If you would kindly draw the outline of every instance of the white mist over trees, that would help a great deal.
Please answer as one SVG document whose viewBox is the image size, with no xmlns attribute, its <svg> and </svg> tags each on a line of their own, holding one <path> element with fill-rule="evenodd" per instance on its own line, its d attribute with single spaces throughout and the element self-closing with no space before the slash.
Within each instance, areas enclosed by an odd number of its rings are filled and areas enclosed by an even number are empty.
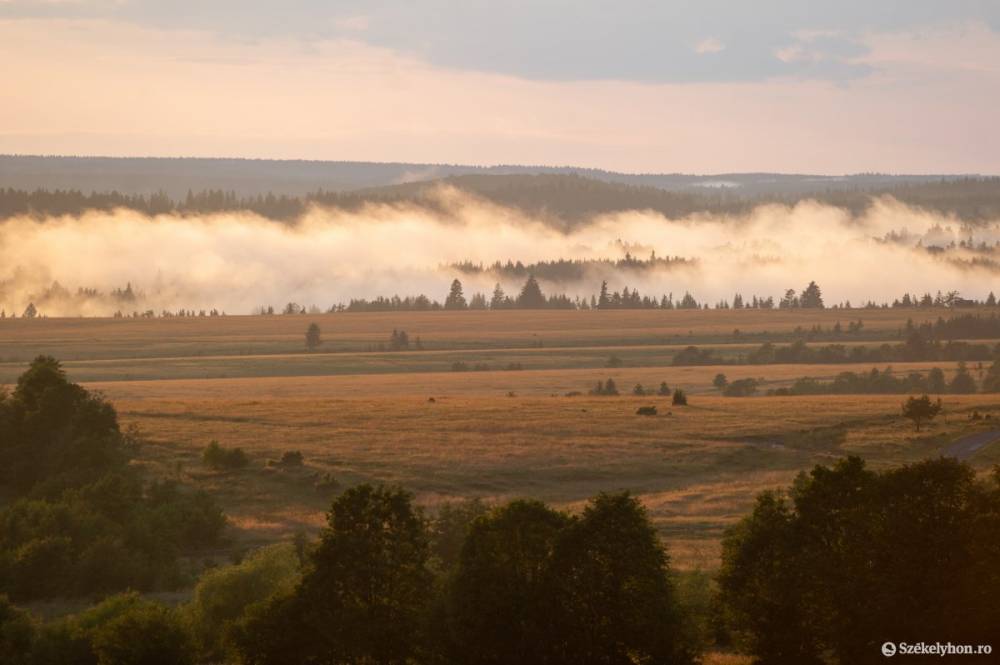
<svg viewBox="0 0 1000 665">
<path fill-rule="evenodd" d="M 40 220 L 21 217 L 5 221 L 0 246 L 0 309 L 20 313 L 33 301 L 43 315 L 108 315 L 117 310 L 83 288 L 106 294 L 128 283 L 138 309 L 216 309 L 247 314 L 260 305 L 295 302 L 324 309 L 353 298 L 425 294 L 459 308 L 470 305 L 475 294 L 490 294 L 489 302 L 536 298 L 534 293 L 521 294 L 526 279 L 499 276 L 488 270 L 463 274 L 450 266 L 464 262 L 487 266 L 507 258 L 528 263 L 567 259 L 599 262 L 581 266 L 582 278 L 566 281 L 538 280 L 542 293 L 590 298 L 605 280 L 614 292 L 625 286 L 653 295 L 672 293 L 678 302 L 689 292 L 704 304 L 731 299 L 734 293 L 768 295 L 780 300 L 786 289 L 816 282 L 824 290 L 807 295 L 827 303 L 889 301 L 903 293 L 952 292 L 981 300 L 1000 288 L 1000 273 L 979 248 L 986 242 L 991 248 L 1000 238 L 997 224 L 967 226 L 947 216 L 911 208 L 884 198 L 858 217 L 843 209 L 807 201 L 791 206 L 765 204 L 744 215 L 694 215 L 676 220 L 640 210 L 597 216 L 567 232 L 521 211 L 492 204 L 446 187 L 438 191 L 439 209 L 373 203 L 353 212 L 314 207 L 295 225 L 278 224 L 250 214 L 150 217 L 122 210 Z M 624 256 L 647 257 L 654 255 L 687 258 L 634 270 Z M 457 276 L 464 291 L 447 296 Z M 928 251 L 929 246 L 948 247 L 947 251 Z M 37 300 L 49 291 L 44 308 Z"/>
</svg>

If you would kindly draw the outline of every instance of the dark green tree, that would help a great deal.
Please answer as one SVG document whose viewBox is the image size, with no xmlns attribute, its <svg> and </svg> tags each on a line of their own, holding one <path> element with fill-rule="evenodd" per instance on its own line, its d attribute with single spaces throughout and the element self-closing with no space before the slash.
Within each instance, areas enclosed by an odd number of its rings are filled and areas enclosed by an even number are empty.
<svg viewBox="0 0 1000 665">
<path fill-rule="evenodd" d="M 516 305 L 520 308 L 535 309 L 544 308 L 547 304 L 544 296 L 537 281 L 533 275 L 529 275 L 516 300 Z"/>
<path fill-rule="evenodd" d="M 608 289 L 607 281 L 606 280 L 601 283 L 600 293 L 597 300 L 597 308 L 602 309 L 607 309 L 611 305 Z"/>
<path fill-rule="evenodd" d="M 938 395 L 943 394 L 947 391 L 947 385 L 944 373 L 940 368 L 935 367 L 928 372 L 927 383 L 928 392 Z"/>
<path fill-rule="evenodd" d="M 960 361 L 955 375 L 949 385 L 949 392 L 953 394 L 971 394 L 977 392 L 977 388 L 976 381 L 970 373 L 966 364 L 964 361 Z"/>
<path fill-rule="evenodd" d="M 36 625 L 28 613 L 11 604 L 5 595 L 0 595 L 0 662 L 9 665 L 28 665 L 32 663 L 31 654 L 36 632 Z"/>
<path fill-rule="evenodd" d="M 317 323 L 313 322 L 308 326 L 305 338 L 305 342 L 307 350 L 314 351 L 322 344 L 321 331 Z"/>
<path fill-rule="evenodd" d="M 254 613 L 235 639 L 245 663 L 262 664 L 298 662 L 333 663 L 370 663 L 374 665 L 402 665 L 415 657 L 421 642 L 421 617 L 430 597 L 432 580 L 427 565 L 429 551 L 426 526 L 412 506 L 412 495 L 400 489 L 362 485 L 349 489 L 335 500 L 328 515 L 329 525 L 311 559 L 310 569 L 292 595 L 278 598 Z"/>
<path fill-rule="evenodd" d="M 92 638 L 92 647 L 99 665 L 192 665 L 194 661 L 194 648 L 191 638 L 174 610 L 152 603 L 140 603 L 96 630 Z"/>
<path fill-rule="evenodd" d="M 503 289 L 499 283 L 496 283 L 490 302 L 490 309 L 494 310 L 507 308 L 510 304 L 510 300 L 506 295 Z"/>
<path fill-rule="evenodd" d="M 985 376 L 983 379 L 982 388 L 983 392 L 992 393 L 1000 392 L 1000 361 L 995 360 L 987 371 Z"/>
<path fill-rule="evenodd" d="M 714 378 L 712 383 L 715 388 L 721 391 L 727 387 L 728 383 L 727 377 L 723 373 L 718 373 Z"/>
<path fill-rule="evenodd" d="M 467 501 L 446 503 L 439 509 L 430 526 L 430 551 L 438 566 L 445 571 L 451 571 L 458 563 L 462 547 L 473 523 L 479 518 L 489 513 L 487 505 L 479 499 L 472 499 Z"/>
<path fill-rule="evenodd" d="M 824 308 L 824 304 L 820 288 L 815 281 L 811 281 L 807 287 L 803 291 L 799 299 L 799 305 L 803 308 Z"/>
<path fill-rule="evenodd" d="M 694 649 L 671 583 L 669 561 L 645 510 L 636 498 L 627 493 L 599 495 L 590 501 L 580 517 L 562 530 L 555 544 L 548 573 L 554 611 L 550 618 L 554 624 L 550 634 L 551 662 L 569 665 L 580 663 L 621 663 L 680 664 L 693 662 Z"/>
<path fill-rule="evenodd" d="M 466 300 L 463 294 L 462 284 L 458 279 L 454 279 L 451 285 L 449 293 L 445 300 L 444 309 L 456 310 L 467 309 L 468 307 Z"/>
<path fill-rule="evenodd" d="M 462 549 L 450 595 L 455 650 L 454 661 L 477 665 L 511 665 L 544 662 L 553 645 L 551 613 L 555 610 L 548 582 L 548 566 L 560 532 L 569 522 L 569 518 L 536 501 L 519 500 L 513 502 L 474 522 Z"/>
<path fill-rule="evenodd" d="M 880 646 L 891 634 L 893 640 L 915 642 L 929 632 L 941 635 L 940 641 L 975 642 L 993 633 L 1000 611 L 989 599 L 1000 591 L 1000 473 L 987 484 L 977 482 L 973 469 L 952 459 L 940 458 L 877 473 L 867 470 L 859 458 L 848 458 L 831 467 L 817 467 L 797 479 L 787 498 L 770 493 L 759 497 L 753 514 L 727 533 L 719 583 L 726 617 L 747 650 L 763 663 L 882 663 Z"/>
<path fill-rule="evenodd" d="M 935 402 L 931 401 L 928 395 L 924 395 L 919 398 L 911 397 L 902 405 L 902 415 L 907 418 L 913 421 L 917 432 L 920 432 L 921 422 L 933 420 L 940 412 L 942 408 L 942 403 L 940 398 Z"/>
<path fill-rule="evenodd" d="M 19 378 L 13 393 L 5 398 L 0 394 L 0 485 L 6 485 L 19 493 L 25 493 L 44 481 L 46 493 L 54 493 L 64 488 L 94 480 L 111 469 L 124 467 L 130 451 L 129 442 L 119 429 L 116 414 L 112 406 L 100 396 L 89 392 L 68 380 L 59 363 L 50 356 L 38 356 Z"/>
</svg>

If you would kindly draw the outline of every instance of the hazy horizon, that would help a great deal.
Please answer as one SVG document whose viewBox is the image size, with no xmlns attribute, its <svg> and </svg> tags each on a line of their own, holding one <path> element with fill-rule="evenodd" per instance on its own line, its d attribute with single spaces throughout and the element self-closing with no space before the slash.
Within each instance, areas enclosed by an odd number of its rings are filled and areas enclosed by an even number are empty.
<svg viewBox="0 0 1000 665">
<path fill-rule="evenodd" d="M 149 0 L 61 2 L 0 1 L 0 60 L 18 65 L 7 69 L 8 87 L 19 92 L 0 108 L 0 153 L 213 156 L 451 164 L 571 164 L 634 173 L 1000 173 L 1000 137 L 993 129 L 992 112 L 1000 97 L 1000 9 L 983 3 L 883 2 L 782 2 L 768 10 L 720 1 L 692 6 L 674 2 L 611 8 L 598 1 L 579 3 L 570 12 L 560 3 L 542 2 L 517 9 L 478 2 L 454 7 L 438 1 L 328 4 L 305 0 L 290 6 L 264 2 L 173 5 L 170 11 Z"/>
</svg>

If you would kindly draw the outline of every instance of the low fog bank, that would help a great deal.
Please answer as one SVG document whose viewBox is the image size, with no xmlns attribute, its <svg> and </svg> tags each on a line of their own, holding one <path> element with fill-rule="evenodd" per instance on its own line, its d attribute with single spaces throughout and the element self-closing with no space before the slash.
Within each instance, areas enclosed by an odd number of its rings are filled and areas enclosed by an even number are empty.
<svg viewBox="0 0 1000 665">
<path fill-rule="evenodd" d="M 689 261 L 643 270 L 594 267 L 580 280 L 542 281 L 543 291 L 590 298 L 606 278 L 611 289 L 637 288 L 645 295 L 692 293 L 699 301 L 712 303 L 738 294 L 780 297 L 787 288 L 801 289 L 812 279 L 821 285 L 827 303 L 889 301 L 906 293 L 958 291 L 964 297 L 980 299 L 1000 288 L 1000 222 L 966 226 L 955 219 L 915 209 L 884 197 L 858 218 L 842 209 L 807 201 L 793 206 L 766 205 L 743 217 L 698 215 L 676 220 L 638 210 L 597 217 L 569 232 L 558 231 L 544 221 L 444 188 L 438 193 L 445 215 L 421 207 L 371 204 L 356 212 L 313 208 L 294 225 L 279 224 L 250 214 L 225 214 L 197 217 L 159 216 L 151 218 L 129 211 L 44 219 L 15 218 L 0 224 L 0 310 L 20 315 L 31 302 L 46 316 L 109 315 L 118 310 L 220 309 L 232 314 L 251 313 L 256 307 L 294 302 L 323 309 L 356 298 L 422 294 L 443 301 L 452 278 L 461 277 L 467 298 L 476 292 L 490 293 L 498 280 L 510 294 L 521 282 L 486 272 L 466 274 L 450 266 L 463 261 L 488 265 L 498 260 L 528 263 L 558 259 L 621 259 L 625 254 L 685 258 Z M 110 294 L 131 284 L 137 300 L 123 304 Z"/>
</svg>

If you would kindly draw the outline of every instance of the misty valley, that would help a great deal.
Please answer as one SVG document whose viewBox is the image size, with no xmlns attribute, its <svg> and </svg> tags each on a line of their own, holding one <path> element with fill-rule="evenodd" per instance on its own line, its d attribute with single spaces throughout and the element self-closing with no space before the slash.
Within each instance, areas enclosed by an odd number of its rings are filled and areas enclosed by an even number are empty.
<svg viewBox="0 0 1000 665">
<path fill-rule="evenodd" d="M 884 636 L 911 640 L 930 632 L 977 644 L 994 626 L 1000 491 L 1000 309 L 997 305 L 1000 189 L 990 179 L 895 183 L 866 190 L 700 193 L 551 175 L 494 175 L 326 194 L 85 194 L 71 190 L 4 190 L 0 199 L 0 487 L 0 656 L 11 663 L 675 663 L 824 662 L 871 663 Z M 859 607 L 845 589 L 871 600 Z"/>
</svg>

